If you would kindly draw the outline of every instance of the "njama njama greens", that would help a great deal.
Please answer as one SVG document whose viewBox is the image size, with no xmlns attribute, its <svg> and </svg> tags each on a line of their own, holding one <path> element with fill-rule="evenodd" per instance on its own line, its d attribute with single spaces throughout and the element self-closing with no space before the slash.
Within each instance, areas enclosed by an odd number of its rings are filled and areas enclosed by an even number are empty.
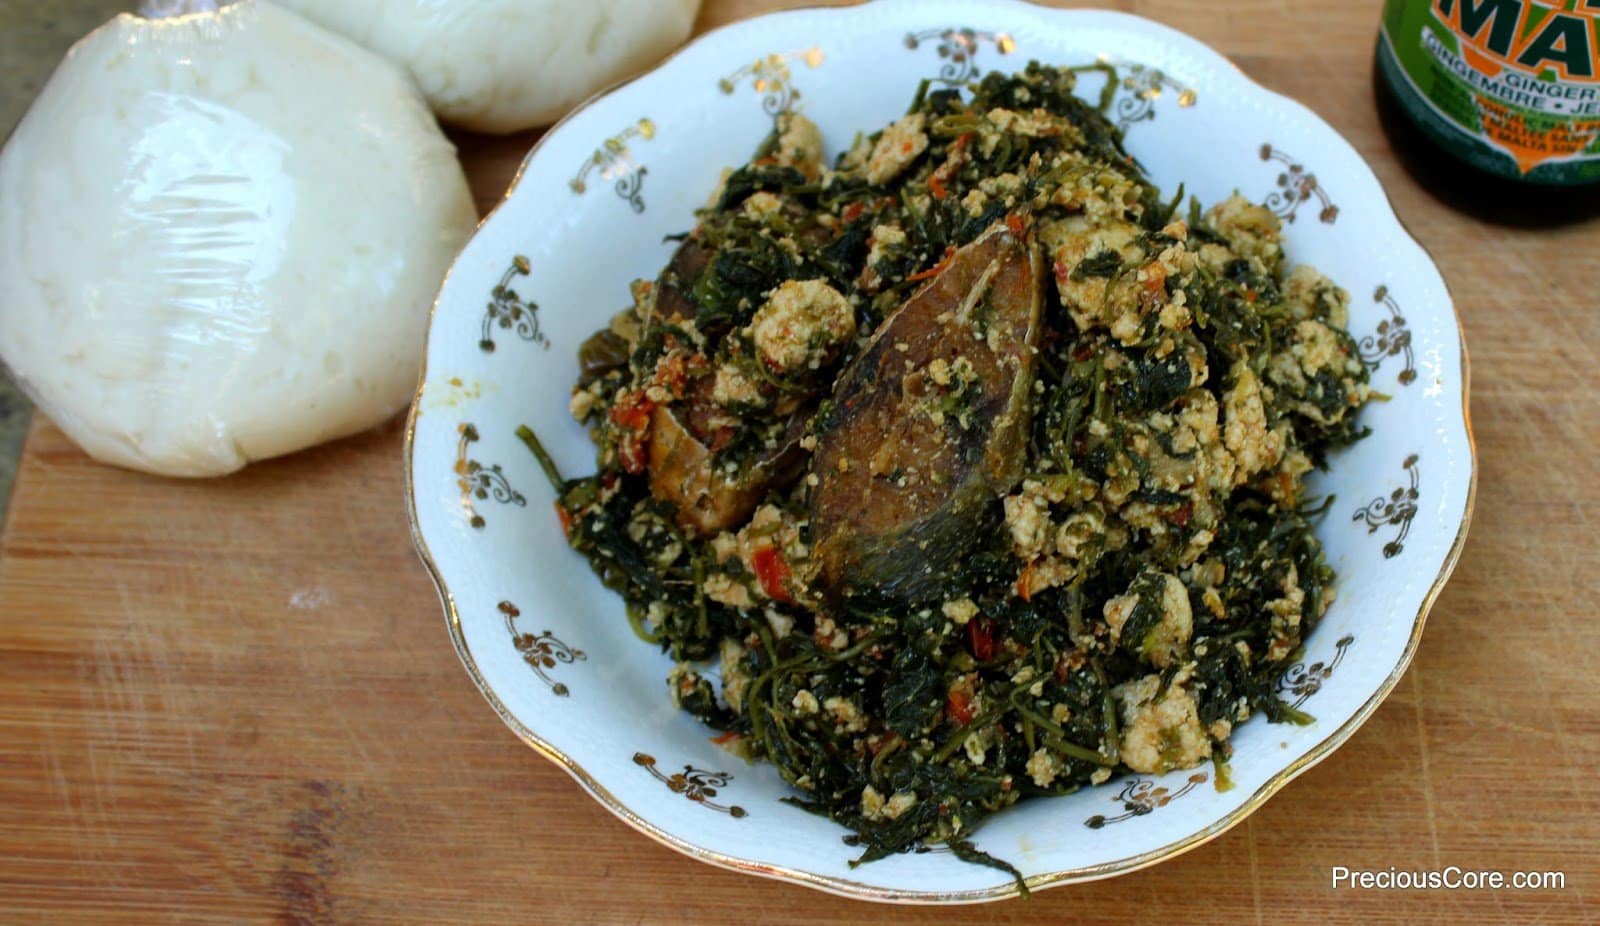
<svg viewBox="0 0 1600 926">
<path fill-rule="evenodd" d="M 1015 873 L 967 841 L 982 818 L 1019 800 L 1101 784 L 1120 772 L 1157 773 L 1213 761 L 1224 782 L 1231 731 L 1248 718 L 1305 719 L 1274 695 L 1275 684 L 1333 598 L 1332 577 L 1311 523 L 1326 504 L 1307 497 L 1304 479 L 1332 450 L 1358 439 L 1368 377 L 1346 327 L 1347 294 L 1309 266 L 1286 267 L 1277 217 L 1236 195 L 1205 210 L 1152 186 L 1099 106 L 1073 95 L 1077 70 L 1033 65 L 958 89 L 919 88 L 907 114 L 827 163 L 816 126 L 787 112 L 748 163 L 728 173 L 658 278 L 633 284 L 633 304 L 584 344 L 571 413 L 591 429 L 599 468 L 593 476 L 556 482 L 569 542 L 623 598 L 634 630 L 677 660 L 664 694 L 715 730 L 726 749 L 776 765 L 802 805 L 850 827 L 866 861 L 931 843 Z"/>
</svg>

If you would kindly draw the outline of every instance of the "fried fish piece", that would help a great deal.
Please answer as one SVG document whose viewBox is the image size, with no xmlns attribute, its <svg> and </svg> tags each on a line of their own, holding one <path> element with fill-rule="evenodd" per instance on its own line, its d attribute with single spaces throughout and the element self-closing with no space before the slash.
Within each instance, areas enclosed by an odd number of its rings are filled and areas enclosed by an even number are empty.
<svg viewBox="0 0 1600 926">
<path fill-rule="evenodd" d="M 647 466 L 652 495 L 675 506 L 677 525 L 692 536 L 708 536 L 735 526 L 747 519 L 770 489 L 788 487 L 800 476 L 803 456 L 797 443 L 803 435 L 806 414 L 795 410 L 775 446 L 765 450 L 738 472 L 728 473 L 715 459 L 716 422 L 723 412 L 713 399 L 713 377 L 701 377 L 689 385 L 689 393 L 682 402 L 654 407 L 651 413 L 647 451 Z M 657 282 L 655 310 L 664 321 L 675 322 L 693 318 L 696 310 L 691 293 L 697 278 L 710 263 L 713 253 L 692 236 L 681 245 Z"/>
<path fill-rule="evenodd" d="M 812 462 L 808 506 L 820 591 L 833 600 L 861 589 L 908 601 L 929 593 L 960 556 L 994 503 L 1020 479 L 1025 457 L 1043 289 L 1043 259 L 1030 237 L 1014 222 L 1000 222 L 954 253 L 936 275 L 889 317 L 835 384 L 832 412 L 824 413 Z"/>
</svg>

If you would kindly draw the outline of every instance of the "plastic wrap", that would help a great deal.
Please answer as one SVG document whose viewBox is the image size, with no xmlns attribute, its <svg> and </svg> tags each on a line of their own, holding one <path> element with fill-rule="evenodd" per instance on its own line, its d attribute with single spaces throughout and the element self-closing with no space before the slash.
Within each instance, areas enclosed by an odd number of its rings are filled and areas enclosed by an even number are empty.
<svg viewBox="0 0 1600 926">
<path fill-rule="evenodd" d="M 278 0 L 281 4 L 341 33 L 407 67 L 441 119 L 476 131 L 507 132 L 551 123 L 598 90 L 649 67 L 686 40 L 701 0 Z"/>
<path fill-rule="evenodd" d="M 147 19 L 157 19 L 197 13 L 212 12 L 237 0 L 141 0 L 138 7 L 138 14 Z"/>
<path fill-rule="evenodd" d="M 454 150 L 403 73 L 388 62 L 295 15 L 255 0 L 242 0 L 217 12 L 157 20 L 121 15 L 79 43 L 65 59 L 0 155 L 0 356 L 44 411 L 95 458 L 171 476 L 212 475 L 376 425 L 405 405 L 415 385 L 429 306 L 444 271 L 475 225 L 476 214 Z"/>
</svg>

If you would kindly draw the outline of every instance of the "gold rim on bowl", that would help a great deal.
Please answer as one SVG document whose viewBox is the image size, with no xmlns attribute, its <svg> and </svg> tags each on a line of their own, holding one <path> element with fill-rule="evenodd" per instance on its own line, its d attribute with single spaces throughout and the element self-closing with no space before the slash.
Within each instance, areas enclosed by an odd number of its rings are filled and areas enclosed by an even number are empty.
<svg viewBox="0 0 1600 926">
<path fill-rule="evenodd" d="M 986 902 L 1017 896 L 1020 889 L 1011 880 L 988 888 L 952 892 L 897 889 L 745 859 L 695 845 L 649 822 L 612 794 L 573 759 L 523 724 L 504 704 L 482 674 L 467 644 L 455 600 L 418 525 L 414 479 L 415 432 L 427 379 L 428 347 L 438 306 L 458 264 L 460 255 L 446 273 L 429 313 L 421 373 L 405 427 L 403 451 L 408 522 L 417 551 L 440 596 L 454 648 L 476 687 L 503 721 L 523 742 L 564 770 L 601 805 L 632 828 L 684 855 L 722 868 L 815 888 L 835 895 L 878 902 L 921 904 L 953 904 Z M 1137 871 L 1181 855 L 1216 838 L 1239 824 L 1299 775 L 1324 760 L 1364 724 L 1398 684 L 1415 655 L 1427 617 L 1460 558 L 1474 511 L 1477 491 L 1478 459 L 1470 412 L 1470 368 L 1459 308 L 1445 283 L 1445 289 L 1457 326 L 1461 380 L 1461 407 L 1470 465 L 1466 500 L 1459 529 L 1415 617 L 1409 638 L 1393 670 L 1353 715 L 1303 755 L 1270 777 L 1243 803 L 1212 824 L 1154 850 L 1116 861 L 1031 875 L 1024 879 L 1029 891 L 1097 880 Z M 497 204 L 479 221 L 475 236 L 512 196 L 542 144 L 570 120 L 606 96 L 654 74 L 711 35 L 764 17 L 841 8 L 813 5 L 727 23 L 698 36 L 644 74 L 617 83 L 594 94 L 545 131 L 524 158 Z M 1302 104 L 1261 85 L 1214 49 L 1213 54 L 1263 93 L 1305 108 Z M 1437 261 L 1404 225 L 1385 190 L 1385 204 L 1405 235 L 1410 237 L 1437 270 Z M 1131 14 L 1112 14 L 1170 31 L 1170 27 Z M 1307 108 L 1309 113 L 1360 155 L 1344 136 Z"/>
</svg>

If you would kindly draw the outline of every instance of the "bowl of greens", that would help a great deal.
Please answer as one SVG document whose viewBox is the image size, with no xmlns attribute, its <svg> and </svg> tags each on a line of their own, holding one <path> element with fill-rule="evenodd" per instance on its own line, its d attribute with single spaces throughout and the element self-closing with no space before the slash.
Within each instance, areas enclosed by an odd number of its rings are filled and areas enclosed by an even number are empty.
<svg viewBox="0 0 1600 926">
<path fill-rule="evenodd" d="M 1464 538 L 1475 480 L 1461 332 L 1439 271 L 1399 224 L 1373 174 L 1348 143 L 1307 109 L 1261 88 L 1195 40 L 1136 17 L 1023 4 L 886 1 L 859 8 L 776 13 L 710 33 L 649 74 L 582 107 L 543 139 L 446 279 L 436 306 L 406 449 L 413 535 L 443 597 L 451 636 L 470 676 L 509 727 L 631 826 L 702 861 L 877 901 L 968 902 L 1137 870 L 1219 835 L 1348 738 L 1400 679 Z"/>
</svg>

